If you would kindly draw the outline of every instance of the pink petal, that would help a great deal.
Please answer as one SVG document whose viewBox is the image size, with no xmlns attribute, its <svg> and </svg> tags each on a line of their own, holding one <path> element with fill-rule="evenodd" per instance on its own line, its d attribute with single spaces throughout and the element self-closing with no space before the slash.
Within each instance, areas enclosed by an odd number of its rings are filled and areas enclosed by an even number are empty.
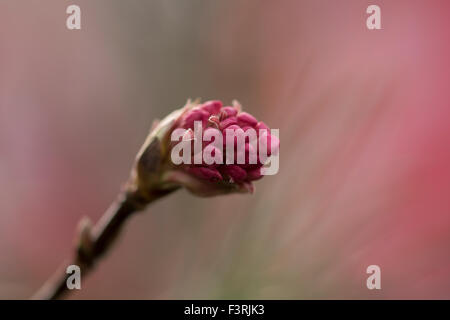
<svg viewBox="0 0 450 320">
<path fill-rule="evenodd" d="M 225 129 L 235 130 L 240 129 L 242 128 L 235 124 L 232 125 L 229 126 Z"/>
<path fill-rule="evenodd" d="M 220 122 L 220 129 L 223 130 L 229 127 L 229 126 L 237 124 L 237 120 L 236 117 L 230 117 Z"/>
<path fill-rule="evenodd" d="M 209 113 L 209 115 L 214 114 L 218 114 L 220 111 L 222 107 L 222 102 L 218 100 L 210 100 L 212 101 L 208 101 L 202 104 L 201 108 Z"/>
<path fill-rule="evenodd" d="M 256 162 L 251 164 L 257 164 L 259 159 L 258 158 L 257 151 L 252 145 L 252 144 L 247 143 L 245 147 L 245 156 L 246 164 L 250 164 L 250 160 L 251 158 L 255 158 L 256 160 Z"/>
<path fill-rule="evenodd" d="M 219 181 L 223 180 L 222 176 L 218 170 L 214 168 L 200 167 L 190 167 L 186 170 L 188 170 L 188 172 L 197 177 L 201 179 L 204 179 L 213 182 Z"/>
<path fill-rule="evenodd" d="M 203 146 L 208 145 L 211 143 L 215 142 L 216 136 L 221 134 L 221 132 L 217 129 L 213 127 L 208 127 L 210 128 L 206 128 L 203 132 Z"/>
<path fill-rule="evenodd" d="M 209 146 L 204 147 L 203 152 L 202 162 L 204 166 L 211 167 L 216 167 L 224 163 L 223 155 L 222 151 L 218 148 L 212 145 L 207 145 Z M 205 160 L 205 155 L 209 155 L 213 158 L 215 159 L 217 154 L 217 157 L 222 159 L 222 162 L 216 163 L 217 162 L 210 163 L 212 164 L 207 164 Z"/>
<path fill-rule="evenodd" d="M 236 116 L 238 112 L 236 108 L 229 106 L 227 106 L 222 108 L 220 116 L 221 119 L 225 119 L 229 117 Z"/>
<path fill-rule="evenodd" d="M 270 129 L 264 122 L 260 121 L 260 123 L 259 121 L 255 127 L 255 128 L 257 131 L 259 135 L 259 130 L 262 129 L 264 129 L 270 132 Z"/>
<path fill-rule="evenodd" d="M 259 168 L 249 171 L 247 171 L 247 179 L 251 181 L 257 180 L 263 177 L 263 175 L 261 173 L 261 168 Z"/>
<path fill-rule="evenodd" d="M 244 112 L 241 112 L 237 117 L 239 123 L 243 125 L 240 126 L 243 126 L 248 125 L 252 127 L 256 126 L 258 122 L 257 121 L 253 116 L 248 113 Z"/>
<path fill-rule="evenodd" d="M 205 125 L 207 120 L 209 116 L 207 112 L 203 110 L 197 108 L 191 110 L 185 115 L 183 120 L 182 123 L 182 127 L 187 129 L 188 128 L 193 128 L 194 126 L 194 122 L 197 121 L 202 121 L 202 124 Z"/>
<path fill-rule="evenodd" d="M 242 168 L 236 165 L 227 165 L 223 167 L 222 170 L 232 178 L 234 182 L 239 182 L 245 180 L 245 179 L 247 175 L 246 171 Z"/>
<path fill-rule="evenodd" d="M 246 143 L 243 151 L 241 148 L 236 148 L 235 159 L 235 163 L 239 164 L 241 166 L 250 164 L 250 155 L 253 154 L 256 160 L 256 162 L 252 164 L 257 164 L 258 162 L 258 157 L 257 152 L 251 144 L 247 143 Z M 244 153 L 244 164 L 241 164 L 237 162 L 240 155 L 242 156 L 242 153 Z"/>
<path fill-rule="evenodd" d="M 223 144 L 225 149 L 227 145 L 227 136 L 234 137 L 234 139 L 231 146 L 229 147 L 234 147 L 235 151 L 237 147 L 237 145 L 238 137 L 242 137 L 244 134 L 244 132 L 239 126 L 235 125 L 231 125 L 224 129 L 223 132 Z"/>
</svg>

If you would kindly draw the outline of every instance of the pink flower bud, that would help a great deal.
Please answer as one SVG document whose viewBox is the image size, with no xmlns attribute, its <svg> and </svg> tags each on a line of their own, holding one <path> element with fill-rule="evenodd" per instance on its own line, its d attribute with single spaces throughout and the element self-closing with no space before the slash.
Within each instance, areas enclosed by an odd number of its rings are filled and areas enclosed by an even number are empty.
<svg viewBox="0 0 450 320">
<path fill-rule="evenodd" d="M 256 119 L 251 115 L 245 112 L 241 112 L 237 117 L 238 123 L 240 126 L 245 126 L 247 125 L 253 127 L 258 123 Z"/>
<path fill-rule="evenodd" d="M 264 122 L 260 121 L 260 123 L 259 121 L 255 127 L 255 131 L 256 129 L 259 135 L 259 133 L 260 129 L 264 129 L 270 132 L 270 129 L 269 128 Z"/>
<path fill-rule="evenodd" d="M 221 181 L 223 179 L 222 176 L 218 170 L 214 168 L 200 167 L 190 167 L 186 170 L 193 175 L 201 179 L 204 179 L 213 182 Z"/>
<path fill-rule="evenodd" d="M 227 165 L 222 168 L 221 167 L 222 172 L 229 176 L 234 182 L 239 182 L 244 181 L 247 176 L 247 172 L 244 169 L 237 165 Z"/>
<path fill-rule="evenodd" d="M 249 113 L 241 112 L 241 106 L 237 101 L 233 101 L 233 106 L 223 107 L 221 101 L 213 100 L 201 104 L 197 102 L 189 102 L 184 108 L 174 111 L 155 126 L 140 151 L 138 155 L 131 185 L 139 190 L 146 197 L 151 198 L 153 192 L 170 192 L 182 186 L 187 188 L 191 192 L 201 196 L 210 196 L 228 193 L 240 192 L 244 193 L 253 192 L 254 188 L 252 181 L 262 178 L 261 168 L 267 159 L 259 154 L 260 148 L 267 148 L 267 157 L 278 152 L 280 142 L 277 137 L 271 136 L 269 127 L 264 122 L 259 122 Z M 233 164 L 227 163 L 227 131 L 233 132 Z M 178 128 L 189 129 L 182 136 L 182 141 L 171 141 L 171 134 Z M 191 160 L 185 163 L 177 161 L 176 163 L 171 161 L 171 153 L 177 147 L 174 153 Z M 215 141 L 217 137 L 222 137 L 223 145 L 217 145 L 220 141 Z M 202 127 L 194 126 L 194 121 L 201 121 Z M 191 144 L 178 145 L 184 141 L 191 141 Z M 237 142 L 244 142 L 244 146 L 238 146 Z M 249 129 L 256 130 L 255 135 Z M 189 156 L 183 153 L 190 152 Z M 259 129 L 264 129 L 260 134 Z"/>
<path fill-rule="evenodd" d="M 261 173 L 261 168 L 258 168 L 253 170 L 247 171 L 247 179 L 251 181 L 257 180 L 262 178 L 264 176 Z"/>
<path fill-rule="evenodd" d="M 201 108 L 209 113 L 209 115 L 215 115 L 220 113 L 222 106 L 222 102 L 217 100 L 210 100 L 212 101 L 208 101 L 202 104 Z"/>
<path fill-rule="evenodd" d="M 238 111 L 236 108 L 229 106 L 223 107 L 220 113 L 220 119 L 223 120 L 229 117 L 233 117 L 237 115 Z"/>
<path fill-rule="evenodd" d="M 205 126 L 209 117 L 209 113 L 206 111 L 199 108 L 195 108 L 187 112 L 184 116 L 182 120 L 182 124 L 181 127 L 186 129 L 190 128 L 193 129 L 194 127 L 194 122 L 197 121 L 202 121 L 202 125 Z"/>
<path fill-rule="evenodd" d="M 206 128 L 203 132 L 203 137 L 204 145 L 207 145 L 211 143 L 211 142 L 215 142 L 215 138 L 219 135 L 222 133 L 218 130 L 219 129 L 212 127 L 208 127 L 210 128 Z"/>
<path fill-rule="evenodd" d="M 230 117 L 220 122 L 220 129 L 223 130 L 229 127 L 229 126 L 237 124 L 237 118 L 235 117 Z"/>
<path fill-rule="evenodd" d="M 231 126 L 226 127 L 226 129 L 233 130 L 241 129 L 241 127 L 236 124 L 232 124 L 234 125 L 229 125 Z"/>
<path fill-rule="evenodd" d="M 212 167 L 217 167 L 224 163 L 223 154 L 223 152 L 218 148 L 211 144 L 204 147 L 203 152 L 202 164 L 203 166 Z"/>
<path fill-rule="evenodd" d="M 258 160 L 257 149 L 254 148 L 252 144 L 248 143 L 245 146 L 245 158 L 246 164 L 250 164 L 251 162 L 249 161 L 252 161 L 252 164 L 257 164 L 258 162 Z"/>
</svg>

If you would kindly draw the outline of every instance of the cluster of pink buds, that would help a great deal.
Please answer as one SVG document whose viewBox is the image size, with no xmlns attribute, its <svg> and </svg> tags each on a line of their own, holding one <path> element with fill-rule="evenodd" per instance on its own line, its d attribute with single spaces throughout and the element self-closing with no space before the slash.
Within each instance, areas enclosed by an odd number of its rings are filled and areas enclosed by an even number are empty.
<svg viewBox="0 0 450 320">
<path fill-rule="evenodd" d="M 268 157 L 278 152 L 279 144 L 278 138 L 271 135 L 269 127 L 263 122 L 257 120 L 251 114 L 241 111 L 241 106 L 236 102 L 231 106 L 223 106 L 221 101 L 214 100 L 199 104 L 182 115 L 178 126 L 186 130 L 183 140 L 189 140 L 194 143 L 196 139 L 201 141 L 201 150 L 195 150 L 195 147 L 191 148 L 191 159 L 190 164 L 184 164 L 184 170 L 198 178 L 213 182 L 224 181 L 235 183 L 249 182 L 259 179 L 263 176 L 261 170 Z M 220 160 L 209 164 L 203 157 L 205 150 L 215 158 Z M 224 138 L 218 143 L 223 144 L 222 149 L 215 140 L 219 135 Z M 200 136 L 197 129 L 196 124 L 201 128 Z M 239 137 L 243 143 L 239 145 Z"/>
<path fill-rule="evenodd" d="M 263 122 L 259 122 L 251 115 L 245 112 L 241 112 L 241 105 L 234 101 L 232 106 L 223 106 L 220 101 L 208 101 L 204 103 L 188 101 L 184 107 L 176 110 L 160 121 L 155 123 L 137 156 L 130 180 L 127 186 L 129 192 L 138 193 L 144 202 L 163 194 L 171 192 L 181 187 L 185 187 L 194 194 L 201 196 L 211 196 L 230 193 L 244 193 L 253 192 L 254 188 L 252 181 L 259 179 L 266 174 L 276 174 L 267 172 L 266 162 L 272 164 L 274 156 L 268 160 L 271 155 L 277 155 L 279 147 L 279 140 Z M 173 155 L 181 156 L 182 161 L 174 161 Z M 193 148 L 184 149 L 186 145 Z M 177 140 L 173 138 L 179 133 Z M 279 166 L 274 166 L 277 172 Z M 178 152 L 181 144 L 182 151 Z"/>
</svg>

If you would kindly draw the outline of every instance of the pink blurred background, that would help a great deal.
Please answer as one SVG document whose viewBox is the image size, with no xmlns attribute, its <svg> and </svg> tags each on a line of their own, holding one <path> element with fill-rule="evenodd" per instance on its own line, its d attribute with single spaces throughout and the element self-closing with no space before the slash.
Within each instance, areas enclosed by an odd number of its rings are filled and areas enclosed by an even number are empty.
<svg viewBox="0 0 450 320">
<path fill-rule="evenodd" d="M 450 2 L 421 0 L 287 1 L 116 0 L 30 1 L 2 0 L 0 10 L 0 299 L 29 298 L 71 252 L 77 222 L 85 215 L 96 221 L 115 197 L 153 120 L 184 104 L 186 98 L 220 99 L 229 104 L 236 97 L 250 113 L 281 130 L 280 173 L 257 182 L 254 196 L 235 195 L 208 199 L 196 198 L 182 190 L 162 200 L 131 220 L 116 247 L 82 283 L 82 289 L 70 297 L 77 299 L 229 299 L 341 299 L 450 299 L 450 92 L 449 87 L 450 73 Z M 78 4 L 82 12 L 82 30 L 70 31 L 65 27 L 67 5 Z M 372 3 L 381 6 L 382 31 L 366 29 L 366 7 Z M 373 264 L 381 266 L 381 290 L 366 289 L 366 267 Z"/>
</svg>

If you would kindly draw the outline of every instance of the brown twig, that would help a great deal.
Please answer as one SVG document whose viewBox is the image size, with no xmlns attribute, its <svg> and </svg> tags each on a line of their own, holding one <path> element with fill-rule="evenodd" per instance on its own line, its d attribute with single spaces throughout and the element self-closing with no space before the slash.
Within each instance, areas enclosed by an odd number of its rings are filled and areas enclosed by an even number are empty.
<svg viewBox="0 0 450 320">
<path fill-rule="evenodd" d="M 91 228 L 89 220 L 85 219 L 81 221 L 78 233 L 76 250 L 73 259 L 66 262 L 55 273 L 41 288 L 32 298 L 35 299 L 57 299 L 61 298 L 68 292 L 67 281 L 70 275 L 65 272 L 68 265 L 76 265 L 80 267 L 82 276 L 86 276 L 87 273 L 92 270 L 95 264 L 112 246 L 126 220 L 134 213 L 141 210 L 149 203 L 169 193 L 170 192 L 157 193 L 150 199 L 146 198 L 145 201 L 136 194 L 124 191 L 119 196 L 108 209 L 95 226 Z"/>
</svg>

